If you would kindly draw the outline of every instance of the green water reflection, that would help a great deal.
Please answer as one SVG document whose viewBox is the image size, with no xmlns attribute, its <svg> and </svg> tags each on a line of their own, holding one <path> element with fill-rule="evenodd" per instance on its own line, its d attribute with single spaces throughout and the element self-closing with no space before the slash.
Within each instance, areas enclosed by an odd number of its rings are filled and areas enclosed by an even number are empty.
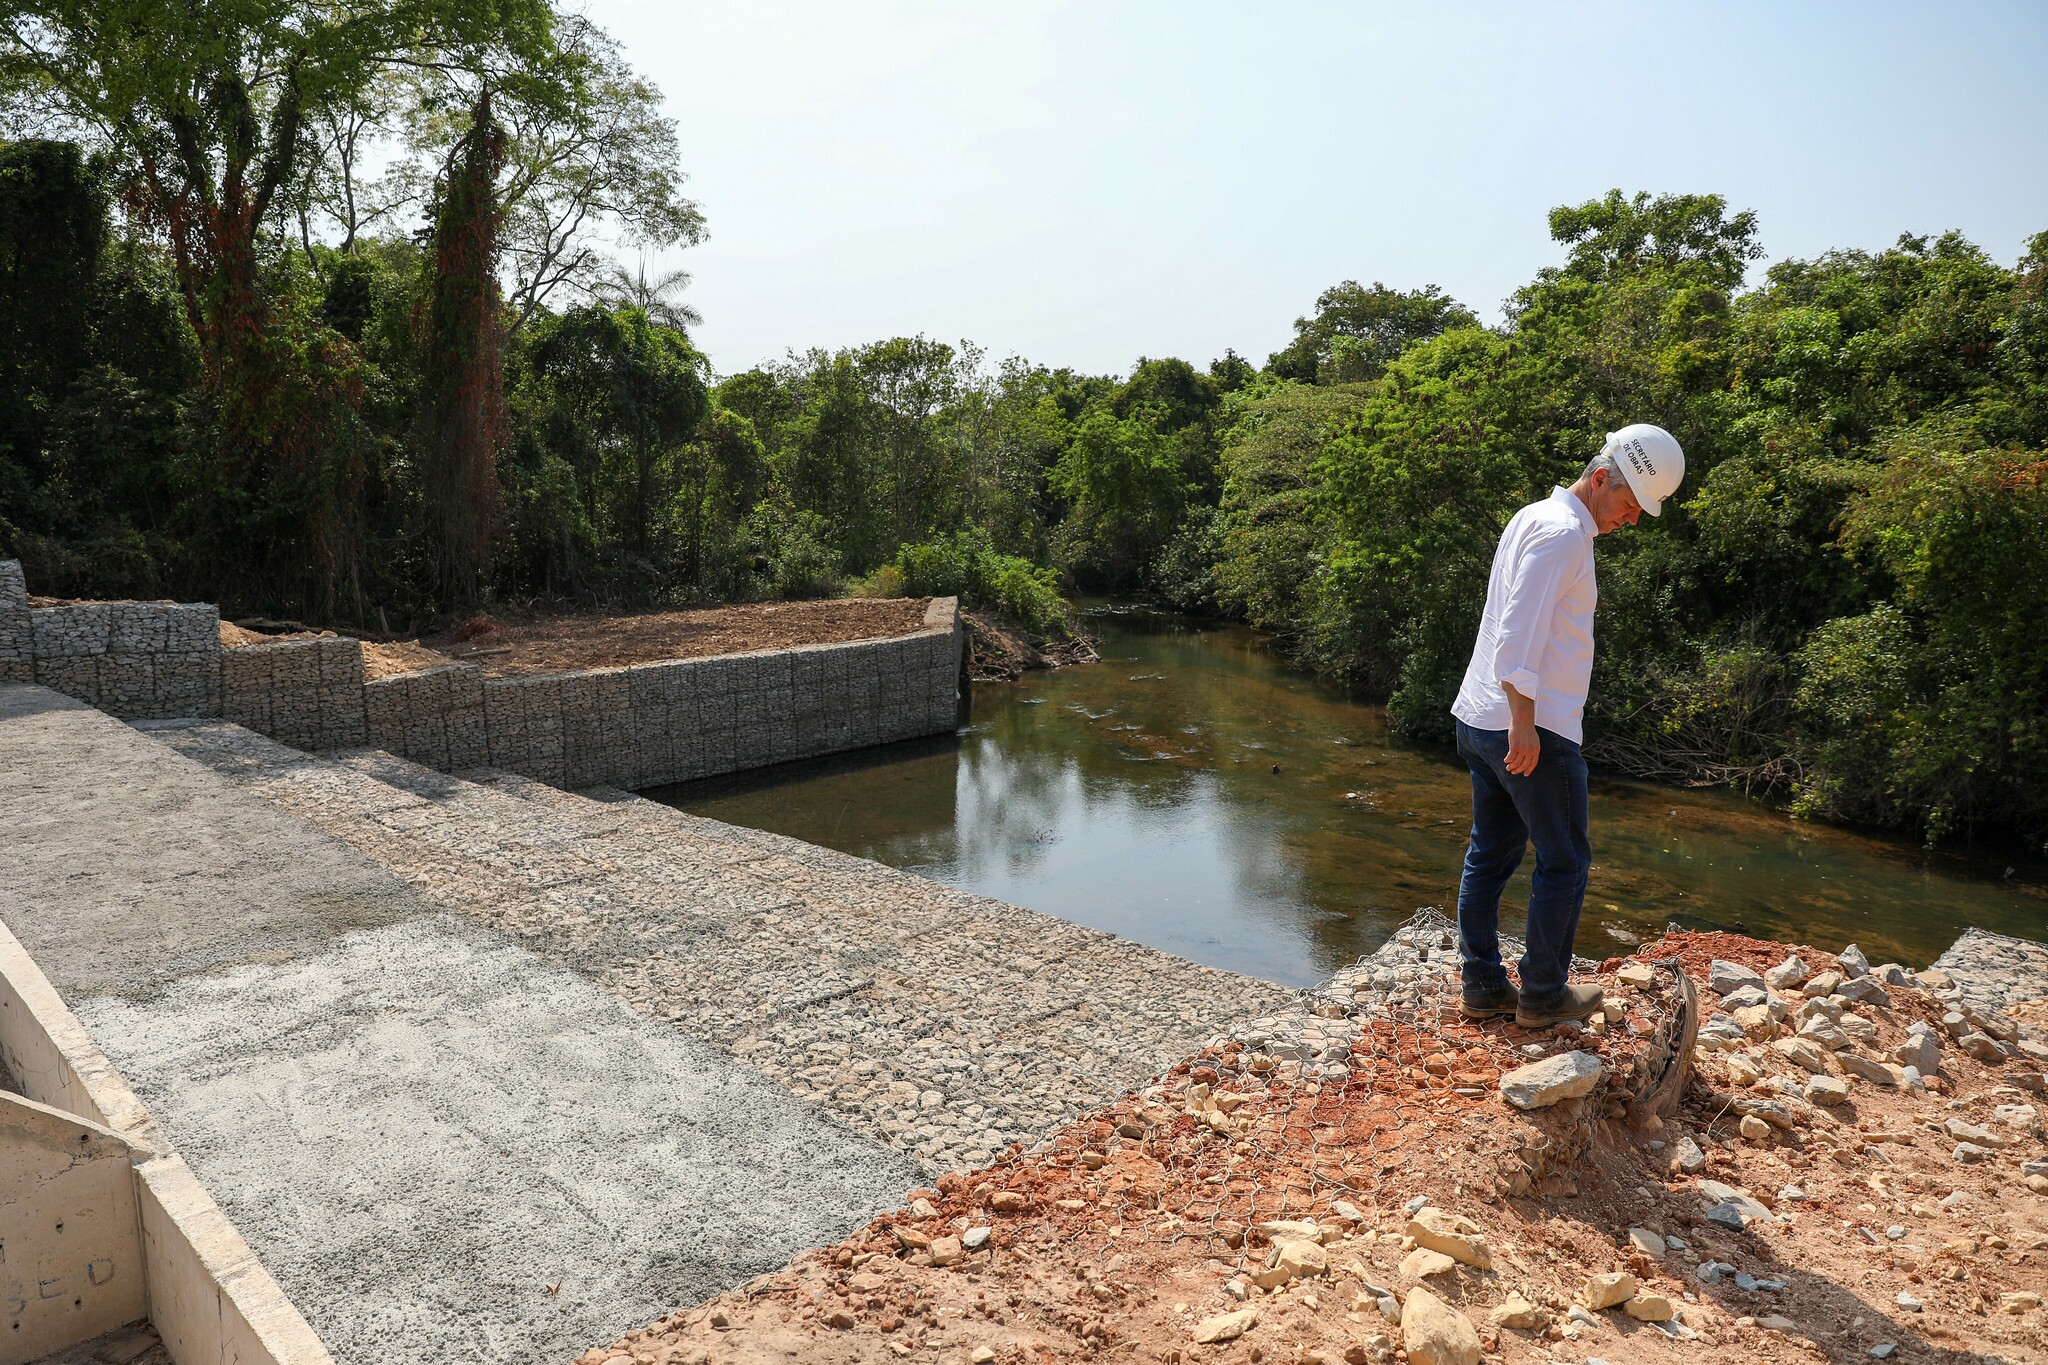
<svg viewBox="0 0 2048 1365">
<path fill-rule="evenodd" d="M 974 687 L 970 720 L 959 735 L 647 793 L 700 815 L 792 835 L 1122 935 L 1205 963 L 1290 984 L 1309 984 L 1371 949 L 1419 906 L 1453 904 L 1469 809 L 1467 776 L 1451 753 L 1392 743 L 1381 712 L 1289 667 L 1251 631 L 1136 609 L 1093 607 L 1087 625 L 1102 641 L 1103 663 Z M 1967 924 L 2035 938 L 2048 937 L 2048 869 L 1923 854 L 1910 846 L 1790 820 L 1740 797 L 1596 778 L 1592 799 L 1595 865 L 1578 950 L 1595 957 L 1677 920 L 1834 947 L 1855 939 L 1872 957 L 1925 965 Z M 1513 930 L 1528 886 L 1526 863 L 1503 914 Z"/>
</svg>

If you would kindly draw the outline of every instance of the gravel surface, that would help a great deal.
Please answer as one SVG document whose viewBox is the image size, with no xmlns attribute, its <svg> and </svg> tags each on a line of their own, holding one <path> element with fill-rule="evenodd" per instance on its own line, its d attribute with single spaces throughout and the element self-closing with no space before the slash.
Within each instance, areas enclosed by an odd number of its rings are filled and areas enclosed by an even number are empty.
<svg viewBox="0 0 2048 1365">
<path fill-rule="evenodd" d="M 0 798 L 9 814 L 0 842 L 0 913 L 342 1365 L 418 1360 L 489 1363 L 549 1359 L 727 1287 L 894 1204 L 918 1170 L 903 1154 L 852 1132 L 719 1051 L 598 991 L 585 976 L 436 904 L 353 850 L 130 727 L 42 688 L 0 683 Z"/>
<path fill-rule="evenodd" d="M 1285 987 L 1200 966 L 1129 941 L 792 839 L 717 823 L 613 791 L 592 800 L 521 778 L 477 772 L 467 781 L 375 753 L 315 759 L 229 724 L 159 730 L 163 741 L 208 764 L 282 811 L 307 819 L 444 904 L 575 970 L 646 1015 L 674 1023 L 932 1172 L 984 1162 L 1188 1055 L 1225 1020 L 1264 1016 L 1294 996 Z"/>
</svg>

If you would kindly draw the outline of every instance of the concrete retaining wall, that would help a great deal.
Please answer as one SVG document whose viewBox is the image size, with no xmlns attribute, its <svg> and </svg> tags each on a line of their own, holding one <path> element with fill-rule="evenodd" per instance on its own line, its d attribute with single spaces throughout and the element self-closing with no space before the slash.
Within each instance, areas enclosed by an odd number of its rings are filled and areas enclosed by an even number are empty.
<svg viewBox="0 0 2048 1365">
<path fill-rule="evenodd" d="M 35 681 L 125 719 L 221 717 L 309 752 L 372 746 L 447 772 L 490 766 L 572 788 L 600 785 L 639 789 L 952 730 L 957 720 L 965 640 L 956 598 L 933 599 L 920 630 L 906 636 L 525 677 L 487 679 L 473 664 L 451 664 L 366 682 L 361 642 L 346 637 L 285 640 L 222 650 L 217 607 L 204 604 L 88 603 L 30 609 L 18 561 L 0 561 L 0 680 Z"/>
<path fill-rule="evenodd" d="M 115 1132 L 57 1108 L 0 1092 L 0 1208 L 6 1212 L 0 1236 L 0 1362 L 32 1361 L 141 1319 L 148 1313 L 132 1144 Z"/>
<path fill-rule="evenodd" d="M 0 1233 L 0 1365 L 32 1361 L 147 1315 L 178 1365 L 333 1365 L 330 1354 L 185 1164 L 166 1144 L 150 1115 L 5 925 L 0 925 L 0 1062 L 20 1086 L 20 1096 L 0 1094 L 0 1204 L 10 1215 Z"/>
</svg>

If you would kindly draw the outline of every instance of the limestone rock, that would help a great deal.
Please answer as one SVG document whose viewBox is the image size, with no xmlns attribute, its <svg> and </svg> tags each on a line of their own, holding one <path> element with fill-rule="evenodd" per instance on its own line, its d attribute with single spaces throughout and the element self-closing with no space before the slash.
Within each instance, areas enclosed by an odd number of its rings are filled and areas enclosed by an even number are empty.
<svg viewBox="0 0 2048 1365">
<path fill-rule="evenodd" d="M 1949 1135 L 1961 1141 L 1973 1143 L 1984 1147 L 1999 1148 L 2007 1145 L 2007 1139 L 1981 1126 L 1970 1123 L 1958 1117 L 1951 1117 L 1944 1126 Z"/>
<path fill-rule="evenodd" d="M 1616 975 L 1618 980 L 1624 984 L 1639 988 L 1647 987 L 1652 984 L 1655 978 L 1655 970 L 1646 964 L 1635 962 L 1628 962 L 1618 969 Z"/>
<path fill-rule="evenodd" d="M 1745 1008 L 1766 1004 L 1769 998 L 1767 991 L 1759 984 L 1745 984 L 1725 994 L 1722 1001 L 1722 1007 L 1732 1013 Z"/>
<path fill-rule="evenodd" d="M 1406 1255 L 1398 1267 L 1398 1274 L 1405 1279 L 1419 1280 L 1450 1271 L 1457 1264 L 1449 1255 L 1423 1247 L 1417 1247 Z"/>
<path fill-rule="evenodd" d="M 1680 1171 L 1687 1174 L 1696 1174 L 1705 1167 L 1705 1153 L 1690 1135 L 1683 1135 L 1677 1142 L 1674 1160 Z"/>
<path fill-rule="evenodd" d="M 1959 1164 L 1976 1164 L 1991 1158 L 1997 1154 L 1991 1149 L 1968 1142 L 1960 1142 L 1953 1148 L 1952 1159 Z"/>
<path fill-rule="evenodd" d="M 1715 1180 L 1701 1180 L 1698 1190 L 1706 1206 L 1706 1217 L 1739 1230 L 1751 1221 L 1768 1220 L 1771 1216 L 1767 1208 L 1740 1189 Z"/>
<path fill-rule="evenodd" d="M 1801 1027 L 1799 1037 L 1834 1052 L 1840 1052 L 1854 1046 L 1854 1040 L 1837 1022 L 1823 1017 L 1814 1017 Z"/>
<path fill-rule="evenodd" d="M 1847 978 L 1854 979 L 1868 974 L 1870 965 L 1866 956 L 1856 944 L 1849 944 L 1836 955 L 1842 971 Z"/>
<path fill-rule="evenodd" d="M 1411 1365 L 1480 1365 L 1482 1354 L 1481 1342 L 1476 1329 L 1466 1317 L 1425 1289 L 1417 1288 L 1410 1292 L 1402 1308 L 1401 1323 L 1403 1342 Z"/>
<path fill-rule="evenodd" d="M 1628 1316 L 1639 1321 L 1654 1323 L 1670 1321 L 1675 1315 L 1675 1308 L 1670 1299 L 1660 1294 L 1650 1293 L 1639 1293 L 1621 1305 Z"/>
<path fill-rule="evenodd" d="M 1958 1046 L 1969 1055 L 1978 1060 L 1987 1061 L 1999 1061 L 2006 1055 L 1995 1040 L 1982 1032 L 1971 1032 L 1960 1040 Z"/>
<path fill-rule="evenodd" d="M 1819 1105 L 1832 1106 L 1844 1103 L 1849 1096 L 1849 1087 L 1846 1082 L 1831 1076 L 1816 1075 L 1808 1082 L 1807 1093 L 1812 1102 Z"/>
<path fill-rule="evenodd" d="M 953 1236 L 942 1236 L 932 1240 L 927 1250 L 935 1267 L 943 1267 L 955 1264 L 964 1259 L 966 1254 L 961 1239 Z"/>
<path fill-rule="evenodd" d="M 993 1230 L 987 1226 L 979 1226 L 966 1230 L 961 1239 L 963 1247 L 970 1251 L 977 1250 L 988 1243 Z"/>
<path fill-rule="evenodd" d="M 1277 1241 L 1268 1260 L 1269 1269 L 1286 1271 L 1289 1279 L 1323 1275 L 1327 1270 L 1327 1254 L 1317 1241 L 1302 1238 Z"/>
<path fill-rule="evenodd" d="M 1795 1024 L 1802 1026 L 1817 1017 L 1823 1017 L 1830 1022 L 1839 1021 L 1845 1009 L 1845 1002 L 1828 997 L 1809 997 L 1803 999 L 1794 1014 Z"/>
<path fill-rule="evenodd" d="M 1604 1071 L 1604 1065 L 1595 1054 L 1575 1049 L 1504 1073 L 1499 1082 L 1500 1091 L 1509 1104 L 1524 1110 L 1540 1108 L 1591 1093 Z"/>
<path fill-rule="evenodd" d="M 1890 995 L 1875 978 L 1865 975 L 1846 980 L 1836 987 L 1834 994 L 1846 999 L 1887 1007 L 1890 1003 Z"/>
<path fill-rule="evenodd" d="M 1194 1341 L 1198 1344 L 1216 1344 L 1237 1339 L 1258 1322 L 1259 1314 L 1257 1308 L 1246 1308 L 1203 1320 L 1194 1329 Z"/>
<path fill-rule="evenodd" d="M 1808 970 L 1803 960 L 1796 954 L 1792 954 L 1782 963 L 1763 973 L 1765 982 L 1771 989 L 1782 991 L 1801 984 L 1808 977 Z"/>
<path fill-rule="evenodd" d="M 2016 1022 L 2005 1016 L 1994 1011 L 1981 1011 L 1966 1005 L 1964 1011 L 1967 1018 L 1982 1032 L 2002 1042 L 2014 1042 L 2018 1036 L 2018 1026 Z"/>
<path fill-rule="evenodd" d="M 1308 1240 L 1320 1243 L 1330 1241 L 1335 1234 L 1335 1229 L 1325 1229 L 1313 1221 L 1303 1220 L 1271 1220 L 1257 1225 L 1258 1229 L 1268 1237 L 1277 1242 L 1281 1240 Z"/>
<path fill-rule="evenodd" d="M 1845 1051 L 1837 1054 L 1837 1060 L 1843 1071 L 1881 1086 L 1897 1086 L 1900 1077 L 1889 1067 L 1851 1052 Z"/>
<path fill-rule="evenodd" d="M 1531 1303 L 1518 1292 L 1511 1292 L 1505 1301 L 1490 1311 L 1487 1320 L 1493 1327 L 1538 1332 L 1548 1325 L 1550 1318 L 1548 1311 Z"/>
<path fill-rule="evenodd" d="M 1667 1246 L 1663 1236 L 1649 1229 L 1640 1227 L 1631 1227 L 1627 1233 L 1628 1240 L 1638 1250 L 1651 1257 L 1661 1257 L 1666 1254 Z"/>
<path fill-rule="evenodd" d="M 1493 1263 L 1484 1231 L 1466 1217 L 1433 1207 L 1425 1207 L 1414 1214 L 1406 1226 L 1405 1233 L 1417 1246 L 1439 1252 L 1458 1262 L 1481 1269 L 1491 1269 Z"/>
<path fill-rule="evenodd" d="M 1600 1310 L 1622 1304 L 1637 1293 L 1638 1283 L 1634 1276 L 1626 1272 L 1608 1272 L 1589 1276 L 1578 1296 L 1579 1302 L 1589 1309 Z"/>
<path fill-rule="evenodd" d="M 1763 1141 L 1769 1138 L 1773 1127 L 1758 1116 L 1746 1115 L 1740 1121 L 1739 1128 L 1742 1137 L 1752 1141 Z"/>
<path fill-rule="evenodd" d="M 1752 985 L 1760 989 L 1765 985 L 1765 978 L 1753 969 L 1737 963 L 1718 959 L 1711 962 L 1709 969 L 1709 987 L 1718 994 L 1725 996 L 1743 987 Z"/>
<path fill-rule="evenodd" d="M 1767 1004 L 1760 1004 L 1733 1009 L 1729 1016 L 1751 1037 L 1768 1036 L 1775 1028 L 1777 1022 Z"/>
<path fill-rule="evenodd" d="M 2043 1303 L 2042 1295 L 2031 1291 L 2001 1293 L 1999 1301 L 2001 1311 L 2011 1314 L 2020 1314 L 2039 1309 Z"/>
<path fill-rule="evenodd" d="M 1809 997 L 1828 997 L 1846 979 L 1840 971 L 1825 971 L 1811 978 L 1801 986 L 1802 994 Z"/>
<path fill-rule="evenodd" d="M 1828 1069 L 1826 1058 L 1819 1047 L 1805 1037 L 1774 1040 L 1770 1045 L 1771 1049 L 1811 1073 L 1824 1074 Z"/>
</svg>

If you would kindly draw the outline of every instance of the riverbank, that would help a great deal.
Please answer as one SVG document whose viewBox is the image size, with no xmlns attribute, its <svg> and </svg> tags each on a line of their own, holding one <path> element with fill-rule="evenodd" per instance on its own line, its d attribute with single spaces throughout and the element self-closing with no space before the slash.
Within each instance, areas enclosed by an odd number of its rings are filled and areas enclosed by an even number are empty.
<svg viewBox="0 0 2048 1365">
<path fill-rule="evenodd" d="M 1225 1037 L 1151 1083 L 989 1168 L 948 1175 L 844 1241 L 578 1358 L 579 1365 L 935 1361 L 961 1365 L 1089 1358 L 1361 1365 L 1399 1359 L 1445 1365 L 1566 1360 L 1691 1361 L 1704 1349 L 1755 1361 L 2031 1359 L 2048 1347 L 2040 1285 L 2048 1254 L 2047 1037 L 1970 1006 L 1940 972 L 1865 971 L 1859 957 L 1725 935 L 1674 935 L 1600 968 L 1616 1010 L 1587 1032 L 1472 1025 L 1455 1017 L 1451 936 L 1428 925 L 1406 932 L 1289 1015 Z M 1666 961 L 1686 971 L 1708 1018 L 1675 1106 L 1644 1113 L 1676 1002 Z M 1337 1054 L 1275 1045 L 1322 1028 Z M 1527 1073 L 1555 1068 L 1585 1080 L 1548 1090 Z"/>
</svg>

